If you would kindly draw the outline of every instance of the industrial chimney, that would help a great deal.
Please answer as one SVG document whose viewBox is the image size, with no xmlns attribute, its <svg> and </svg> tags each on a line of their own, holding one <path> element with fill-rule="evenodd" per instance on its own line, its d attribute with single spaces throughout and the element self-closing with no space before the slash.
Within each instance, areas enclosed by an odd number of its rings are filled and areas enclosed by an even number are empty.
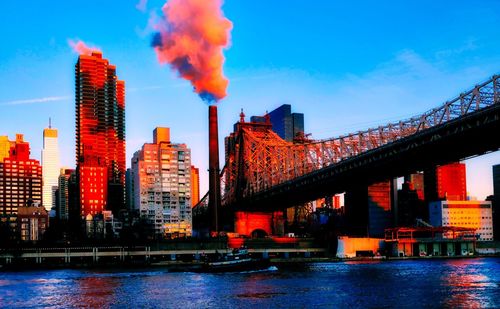
<svg viewBox="0 0 500 309">
<path fill-rule="evenodd" d="M 209 108 L 209 202 L 208 206 L 210 218 L 210 231 L 218 233 L 220 225 L 218 214 L 221 205 L 220 186 L 220 178 L 219 155 L 218 132 L 217 107 L 216 105 L 210 105 Z"/>
</svg>

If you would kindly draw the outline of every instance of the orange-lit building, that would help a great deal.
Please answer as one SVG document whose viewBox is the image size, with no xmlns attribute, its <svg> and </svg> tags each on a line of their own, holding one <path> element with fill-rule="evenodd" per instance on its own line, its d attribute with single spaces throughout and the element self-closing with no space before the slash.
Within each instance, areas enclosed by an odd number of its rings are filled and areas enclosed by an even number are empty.
<svg viewBox="0 0 500 309">
<path fill-rule="evenodd" d="M 76 87 L 76 155 L 79 190 L 80 216 L 84 217 L 88 214 L 98 214 L 105 210 L 117 211 L 124 208 L 125 158 L 125 86 L 123 81 L 117 80 L 116 67 L 109 64 L 108 60 L 102 58 L 102 53 L 95 51 L 90 55 L 80 55 L 75 67 Z"/>
<path fill-rule="evenodd" d="M 436 182 L 437 198 L 452 201 L 462 201 L 467 199 L 466 180 L 466 167 L 464 163 L 454 163 L 436 167 Z"/>
<path fill-rule="evenodd" d="M 434 226 L 453 227 L 459 227 L 475 229 L 480 241 L 489 241 L 493 240 L 492 205 L 490 201 L 437 201 L 435 202 L 431 202 L 429 206 L 430 224 Z"/>
<path fill-rule="evenodd" d="M 196 206 L 198 203 L 200 199 L 200 186 L 199 173 L 199 169 L 192 165 L 191 168 L 191 193 L 192 207 Z"/>
<path fill-rule="evenodd" d="M 9 151 L 9 156 L 4 158 L 0 165 L 0 215 L 6 216 L 17 215 L 19 208 L 24 206 L 41 205 L 42 199 L 42 168 L 38 160 L 30 159 L 30 148 L 29 143 L 24 141 L 22 134 L 17 134 L 16 139 Z"/>
<path fill-rule="evenodd" d="M 191 160 L 190 149 L 184 144 L 175 144 L 170 142 L 170 128 L 155 128 L 154 133 L 153 143 L 145 143 L 140 150 L 135 153 L 132 159 L 131 176 L 133 183 L 134 208 L 139 211 L 141 218 L 147 220 L 156 235 L 172 238 L 191 236 L 192 232 L 191 178 Z"/>
<path fill-rule="evenodd" d="M 10 152 L 10 149 L 15 145 L 15 141 L 10 141 L 8 138 L 8 136 L 0 136 L 0 162 L 3 162 L 4 158 L 8 157 Z"/>
</svg>

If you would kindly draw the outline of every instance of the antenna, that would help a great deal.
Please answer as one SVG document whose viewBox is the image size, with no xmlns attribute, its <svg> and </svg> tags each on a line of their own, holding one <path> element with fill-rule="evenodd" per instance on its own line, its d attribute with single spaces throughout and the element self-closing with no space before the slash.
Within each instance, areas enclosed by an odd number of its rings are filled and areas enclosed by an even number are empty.
<svg viewBox="0 0 500 309">
<path fill-rule="evenodd" d="M 49 117 L 49 129 L 51 129 L 51 117 Z"/>
</svg>

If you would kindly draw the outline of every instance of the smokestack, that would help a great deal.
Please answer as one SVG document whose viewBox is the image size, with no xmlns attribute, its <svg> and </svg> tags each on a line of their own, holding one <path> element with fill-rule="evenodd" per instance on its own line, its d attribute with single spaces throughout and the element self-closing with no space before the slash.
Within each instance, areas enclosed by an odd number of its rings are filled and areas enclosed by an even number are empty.
<svg viewBox="0 0 500 309">
<path fill-rule="evenodd" d="M 210 227 L 211 232 L 219 232 L 220 223 L 219 222 L 218 213 L 221 205 L 220 186 L 220 178 L 219 155 L 218 132 L 217 107 L 216 105 L 210 105 L 209 108 L 209 202 L 208 206 L 210 217 L 211 226 Z"/>
</svg>

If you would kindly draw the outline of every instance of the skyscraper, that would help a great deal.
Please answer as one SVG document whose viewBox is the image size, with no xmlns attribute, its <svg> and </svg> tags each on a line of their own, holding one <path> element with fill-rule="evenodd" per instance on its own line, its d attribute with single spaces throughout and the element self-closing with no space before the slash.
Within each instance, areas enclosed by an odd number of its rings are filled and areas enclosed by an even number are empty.
<svg viewBox="0 0 500 309">
<path fill-rule="evenodd" d="M 190 149 L 184 144 L 174 144 L 170 142 L 169 128 L 156 128 L 154 132 L 154 143 L 145 143 L 141 149 L 135 153 L 132 159 L 131 177 L 133 181 L 134 206 L 139 210 L 141 218 L 146 219 L 153 229 L 156 235 L 162 235 L 166 237 L 191 236 L 192 231 L 191 198 L 191 162 Z"/>
<path fill-rule="evenodd" d="M 55 206 L 56 202 L 55 192 L 58 187 L 58 180 L 60 171 L 59 162 L 58 135 L 58 130 L 52 128 L 49 119 L 49 128 L 44 129 L 43 134 L 42 164 L 43 168 L 42 172 L 43 182 L 43 191 L 42 203 L 46 210 L 49 211 Z"/>
<path fill-rule="evenodd" d="M 297 136 L 297 134 L 304 133 L 304 114 L 300 113 L 291 113 L 291 105 L 287 104 L 283 104 L 283 105 L 268 113 L 269 118 L 272 125 L 272 130 L 276 133 L 283 139 L 287 141 L 292 142 Z M 265 122 L 267 117 L 263 116 L 252 116 L 250 120 L 253 122 Z"/>
<path fill-rule="evenodd" d="M 125 160 L 125 85 L 123 81 L 117 80 L 116 67 L 109 64 L 108 60 L 102 58 L 102 53 L 95 51 L 90 55 L 80 55 L 75 68 L 76 82 L 76 150 L 77 172 L 79 187 L 80 216 L 94 215 L 100 213 L 104 210 L 111 210 L 116 212 L 124 207 Z"/>
</svg>

